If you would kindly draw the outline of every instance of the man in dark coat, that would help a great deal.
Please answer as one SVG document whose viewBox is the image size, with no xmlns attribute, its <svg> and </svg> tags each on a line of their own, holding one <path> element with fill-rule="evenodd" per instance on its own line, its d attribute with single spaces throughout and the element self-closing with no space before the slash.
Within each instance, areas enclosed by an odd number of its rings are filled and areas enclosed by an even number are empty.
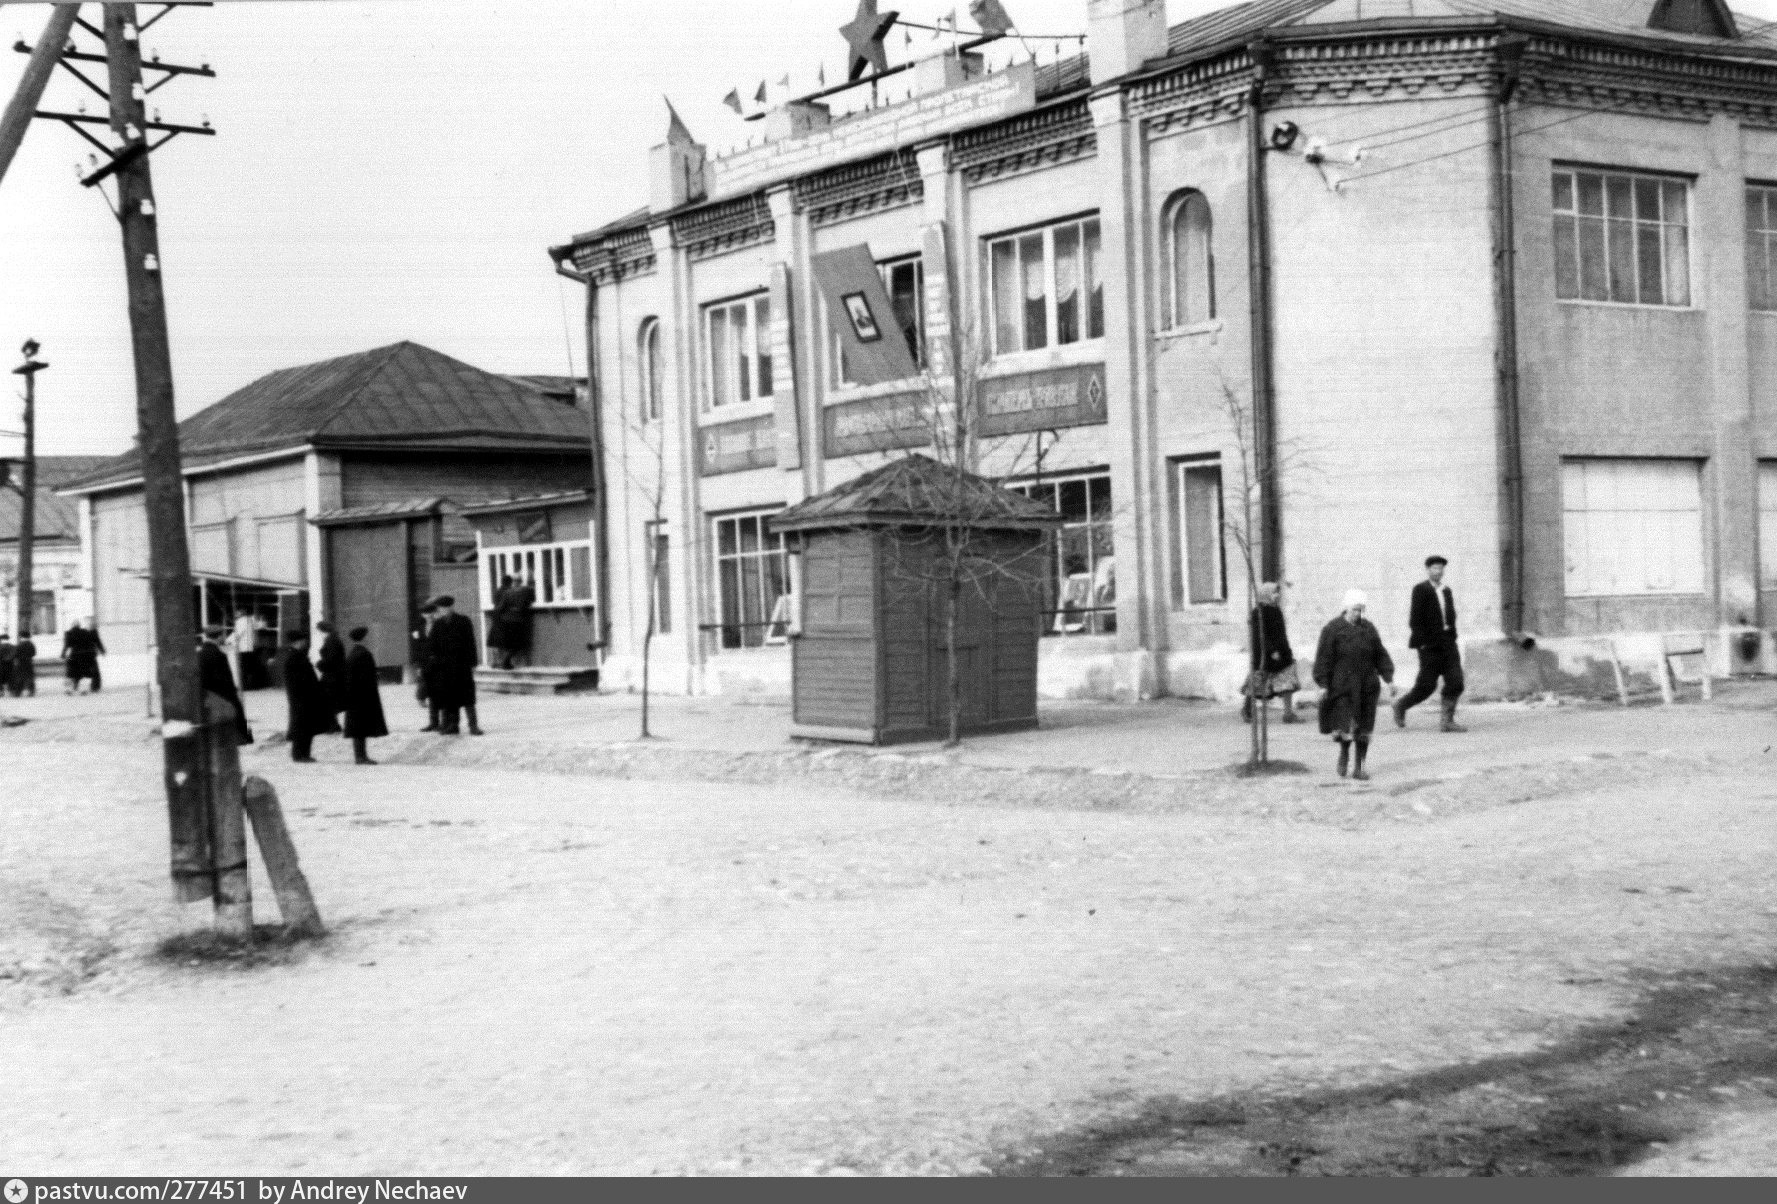
<svg viewBox="0 0 1777 1204">
<path fill-rule="evenodd" d="M 325 697 L 308 656 L 309 640 L 306 631 L 293 631 L 287 634 L 288 647 L 284 662 L 284 679 L 288 708 L 287 735 L 291 745 L 291 760 L 301 763 L 312 762 L 311 748 L 314 735 L 340 732 L 336 714 Z"/>
<path fill-rule="evenodd" d="M 198 651 L 198 665 L 202 691 L 216 694 L 230 705 L 234 712 L 233 724 L 238 745 L 253 744 L 254 738 L 247 721 L 227 653 L 221 645 L 230 633 L 228 628 L 218 626 L 205 629 Z"/>
<path fill-rule="evenodd" d="M 454 597 L 442 594 L 429 602 L 438 611 L 428 638 L 428 652 L 433 678 L 433 696 L 441 712 L 440 734 L 460 734 L 459 713 L 466 711 L 471 735 L 482 735 L 477 718 L 474 670 L 479 662 L 478 640 L 472 621 L 454 611 Z"/>
<path fill-rule="evenodd" d="M 35 661 L 38 649 L 28 634 L 24 634 L 15 645 L 8 692 L 14 697 L 24 695 L 35 696 Z"/>
<path fill-rule="evenodd" d="M 435 676 L 430 647 L 430 633 L 436 618 L 436 608 L 428 601 L 419 608 L 421 627 L 413 632 L 413 656 L 417 679 L 416 699 L 428 708 L 429 722 L 421 731 L 434 732 L 440 729 L 440 710 L 435 693 Z"/>
<path fill-rule="evenodd" d="M 1357 745 L 1353 778 L 1366 781 L 1365 762 L 1382 681 L 1392 684 L 1395 668 L 1376 628 L 1364 616 L 1368 598 L 1355 589 L 1345 596 L 1342 612 L 1322 629 L 1312 676 L 1324 691 L 1320 706 L 1320 733 L 1334 736 L 1339 744 L 1337 771 L 1342 778 L 1346 775 L 1353 744 Z"/>
<path fill-rule="evenodd" d="M 367 754 L 367 739 L 388 736 L 388 732 L 380 699 L 376 663 L 373 655 L 363 642 L 368 634 L 368 628 L 360 626 L 350 631 L 351 648 L 345 656 L 344 706 L 344 732 L 353 744 L 355 764 L 364 765 L 376 764 Z"/>
<path fill-rule="evenodd" d="M 67 693 L 76 693 L 82 680 L 91 680 L 90 692 L 100 692 L 102 681 L 97 658 L 106 651 L 96 628 L 86 628 L 81 620 L 77 619 L 65 634 L 61 657 L 66 663 Z"/>
<path fill-rule="evenodd" d="M 14 697 L 19 696 L 14 681 L 14 668 L 16 661 L 17 650 L 11 642 L 8 634 L 0 631 L 0 690 Z"/>
<path fill-rule="evenodd" d="M 345 709 L 345 688 L 346 650 L 332 623 L 324 619 L 316 623 L 316 628 L 324 634 L 316 659 L 318 678 L 324 697 L 336 716 Z"/>
<path fill-rule="evenodd" d="M 1412 690 L 1392 705 L 1397 727 L 1405 728 L 1407 711 L 1433 694 L 1441 677 L 1443 682 L 1441 732 L 1466 732 L 1455 720 L 1456 706 L 1465 686 L 1458 643 L 1456 607 L 1451 589 L 1442 583 L 1447 559 L 1434 554 L 1425 561 L 1427 579 L 1415 585 L 1411 595 L 1409 647 L 1418 651 L 1419 671 Z"/>
</svg>

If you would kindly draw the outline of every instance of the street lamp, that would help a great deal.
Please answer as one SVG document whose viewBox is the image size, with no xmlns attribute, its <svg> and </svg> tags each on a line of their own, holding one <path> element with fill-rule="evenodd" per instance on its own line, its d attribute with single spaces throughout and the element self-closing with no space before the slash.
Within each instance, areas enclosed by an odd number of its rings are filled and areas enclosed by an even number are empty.
<svg viewBox="0 0 1777 1204">
<path fill-rule="evenodd" d="M 34 598 L 33 566 L 36 470 L 34 443 L 35 376 L 50 365 L 35 358 L 41 346 L 35 339 L 27 338 L 21 348 L 23 361 L 12 373 L 23 376 L 25 381 L 23 436 L 22 475 L 18 485 L 21 499 L 16 580 L 18 584 L 16 637 L 27 640 L 32 633 L 32 614 Z"/>
</svg>

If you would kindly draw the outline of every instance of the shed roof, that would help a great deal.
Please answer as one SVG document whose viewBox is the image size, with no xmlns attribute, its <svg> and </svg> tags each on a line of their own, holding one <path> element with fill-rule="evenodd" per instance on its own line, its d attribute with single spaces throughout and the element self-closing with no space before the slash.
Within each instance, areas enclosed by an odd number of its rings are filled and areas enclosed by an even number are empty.
<svg viewBox="0 0 1777 1204">
<path fill-rule="evenodd" d="M 941 464 L 921 454 L 910 454 L 779 512 L 768 521 L 774 531 L 889 525 L 926 526 L 955 523 L 986 529 L 1035 529 L 1062 521 L 1052 509 L 974 474 Z"/>
<path fill-rule="evenodd" d="M 483 370 L 413 342 L 405 341 L 376 349 L 269 373 L 178 424 L 181 454 L 186 468 L 285 449 L 358 447 L 456 449 L 590 450 L 591 428 L 587 411 L 562 403 L 513 378 Z M 127 481 L 141 475 L 139 451 L 133 450 L 67 487 L 77 493 Z"/>
<path fill-rule="evenodd" d="M 333 509 L 320 512 L 309 520 L 313 525 L 326 526 L 365 524 L 414 517 L 422 517 L 446 512 L 457 513 L 461 508 L 446 497 L 423 497 L 359 506 Z"/>
<path fill-rule="evenodd" d="M 591 490 L 570 490 L 520 496 L 506 499 L 480 501 L 462 508 L 462 513 L 468 517 L 526 510 L 544 509 L 556 505 L 580 504 L 590 501 L 593 496 Z"/>
</svg>

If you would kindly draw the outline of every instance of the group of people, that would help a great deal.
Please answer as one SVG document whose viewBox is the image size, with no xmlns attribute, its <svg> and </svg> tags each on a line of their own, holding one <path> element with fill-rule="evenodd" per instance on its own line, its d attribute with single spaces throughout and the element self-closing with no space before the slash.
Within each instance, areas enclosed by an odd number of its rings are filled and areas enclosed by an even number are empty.
<svg viewBox="0 0 1777 1204">
<path fill-rule="evenodd" d="M 1322 694 L 1319 705 L 1319 731 L 1334 738 L 1339 747 L 1335 770 L 1339 776 L 1367 780 L 1365 765 L 1383 684 L 1388 684 L 1395 726 L 1405 728 L 1407 712 L 1443 687 L 1440 731 L 1458 733 L 1467 730 L 1456 722 L 1456 708 L 1465 686 L 1458 642 L 1456 607 L 1452 590 L 1443 581 L 1448 559 L 1436 554 L 1425 559 L 1426 579 L 1414 586 L 1409 611 L 1410 647 L 1419 654 L 1419 672 L 1411 692 L 1394 698 L 1394 665 L 1376 627 L 1365 616 L 1369 602 L 1361 590 L 1346 593 L 1339 613 L 1320 633 L 1312 675 Z M 1261 586 L 1249 619 L 1250 673 L 1242 714 L 1251 722 L 1254 699 L 1281 698 L 1284 723 L 1299 722 L 1292 696 L 1301 686 L 1282 611 L 1278 583 L 1268 582 Z"/>
<path fill-rule="evenodd" d="M 24 695 L 35 696 L 35 660 L 37 653 L 36 644 L 26 634 L 15 645 L 8 634 L 0 631 L 0 692 L 15 698 Z"/>
<path fill-rule="evenodd" d="M 96 629 L 89 628 L 78 618 L 65 633 L 60 656 L 64 663 L 65 692 L 77 693 L 82 682 L 89 683 L 90 692 L 98 692 L 103 684 L 97 657 L 106 651 Z M 12 697 L 35 696 L 37 646 L 27 633 L 14 642 L 7 633 L 0 633 L 0 692 Z"/>
</svg>

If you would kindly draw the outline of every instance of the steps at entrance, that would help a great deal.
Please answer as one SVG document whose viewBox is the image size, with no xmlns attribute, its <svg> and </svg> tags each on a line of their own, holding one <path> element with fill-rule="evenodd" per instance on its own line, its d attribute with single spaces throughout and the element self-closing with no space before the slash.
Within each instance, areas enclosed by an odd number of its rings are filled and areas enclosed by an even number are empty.
<svg viewBox="0 0 1777 1204">
<path fill-rule="evenodd" d="M 513 694 L 556 694 L 597 690 L 599 669 L 579 666 L 536 666 L 510 669 L 480 667 L 473 672 L 478 691 Z"/>
</svg>

